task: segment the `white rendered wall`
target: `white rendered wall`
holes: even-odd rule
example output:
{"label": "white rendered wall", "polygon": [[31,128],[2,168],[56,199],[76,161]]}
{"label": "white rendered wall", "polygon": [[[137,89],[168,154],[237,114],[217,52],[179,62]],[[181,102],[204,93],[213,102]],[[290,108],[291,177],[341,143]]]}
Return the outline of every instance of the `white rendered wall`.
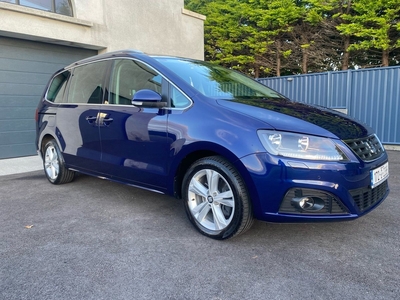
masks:
{"label": "white rendered wall", "polygon": [[203,26],[205,18],[201,15],[183,9],[183,0],[122,0],[118,1],[112,0],[95,0],[73,1],[74,17],[69,17],[3,2],[0,2],[0,35],[6,36],[99,50],[99,53],[130,48],[153,54],[163,54],[202,59],[204,58],[204,41]]}

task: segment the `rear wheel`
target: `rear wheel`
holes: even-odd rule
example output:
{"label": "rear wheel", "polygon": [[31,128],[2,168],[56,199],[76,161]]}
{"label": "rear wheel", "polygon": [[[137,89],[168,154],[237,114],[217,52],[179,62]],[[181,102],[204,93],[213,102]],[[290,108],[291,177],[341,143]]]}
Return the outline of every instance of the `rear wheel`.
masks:
{"label": "rear wheel", "polygon": [[215,239],[226,239],[237,235],[246,231],[251,227],[253,220],[251,205],[245,185],[238,171],[227,161],[223,158],[218,156],[214,156],[201,159],[195,162],[188,170],[184,178],[182,192],[185,207],[188,217],[192,223],[202,234]]}
{"label": "rear wheel", "polygon": [[75,173],[72,171],[67,169],[65,166],[64,160],[57,144],[55,140],[51,140],[44,146],[43,164],[45,173],[48,180],[53,184],[61,184],[71,182],[74,178]]}

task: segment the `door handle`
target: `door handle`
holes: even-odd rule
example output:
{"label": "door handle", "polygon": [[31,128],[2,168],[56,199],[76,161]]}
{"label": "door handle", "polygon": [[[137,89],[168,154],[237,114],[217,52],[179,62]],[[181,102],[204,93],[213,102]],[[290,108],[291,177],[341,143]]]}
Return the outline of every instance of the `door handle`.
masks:
{"label": "door handle", "polygon": [[97,120],[97,117],[91,116],[87,116],[86,119],[87,120],[89,124],[91,124]]}
{"label": "door handle", "polygon": [[112,122],[113,122],[113,118],[106,118],[104,119],[103,120],[103,124],[107,126]]}

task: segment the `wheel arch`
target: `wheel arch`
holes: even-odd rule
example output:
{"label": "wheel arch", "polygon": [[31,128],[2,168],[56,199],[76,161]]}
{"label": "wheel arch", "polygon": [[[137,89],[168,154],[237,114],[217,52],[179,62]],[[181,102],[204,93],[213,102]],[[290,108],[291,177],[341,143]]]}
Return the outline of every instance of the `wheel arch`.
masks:
{"label": "wheel arch", "polygon": [[56,140],[54,141],[58,142],[56,138],[50,134],[45,134],[41,139],[39,143],[39,149],[38,149],[40,153],[42,156],[43,158],[43,150],[45,145],[51,140]]}
{"label": "wheel arch", "polygon": [[174,196],[179,199],[183,198],[182,197],[181,191],[183,182],[183,179],[186,173],[186,170],[196,161],[202,158],[212,156],[219,155],[219,153],[214,151],[204,149],[203,151],[199,149],[189,153],[183,157],[176,169],[174,173],[173,192]]}
{"label": "wheel arch", "polygon": [[239,158],[231,151],[220,145],[212,143],[201,143],[201,145],[189,145],[185,152],[180,154],[174,161],[178,161],[175,168],[173,168],[173,180],[172,189],[172,193],[176,198],[181,199],[182,197],[181,191],[184,177],[189,167],[196,161],[202,158],[213,156],[221,156],[234,166],[244,181],[251,202],[253,202],[254,196],[252,192],[254,190],[254,185],[249,172],[246,167]]}

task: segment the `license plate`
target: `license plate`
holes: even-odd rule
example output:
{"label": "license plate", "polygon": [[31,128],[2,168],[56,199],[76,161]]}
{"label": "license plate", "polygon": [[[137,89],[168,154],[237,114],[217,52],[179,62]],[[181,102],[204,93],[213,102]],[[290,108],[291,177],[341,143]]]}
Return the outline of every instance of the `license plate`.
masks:
{"label": "license plate", "polygon": [[370,171],[371,181],[371,188],[375,188],[376,187],[385,181],[389,176],[389,164],[388,162],[383,165],[375,169]]}

